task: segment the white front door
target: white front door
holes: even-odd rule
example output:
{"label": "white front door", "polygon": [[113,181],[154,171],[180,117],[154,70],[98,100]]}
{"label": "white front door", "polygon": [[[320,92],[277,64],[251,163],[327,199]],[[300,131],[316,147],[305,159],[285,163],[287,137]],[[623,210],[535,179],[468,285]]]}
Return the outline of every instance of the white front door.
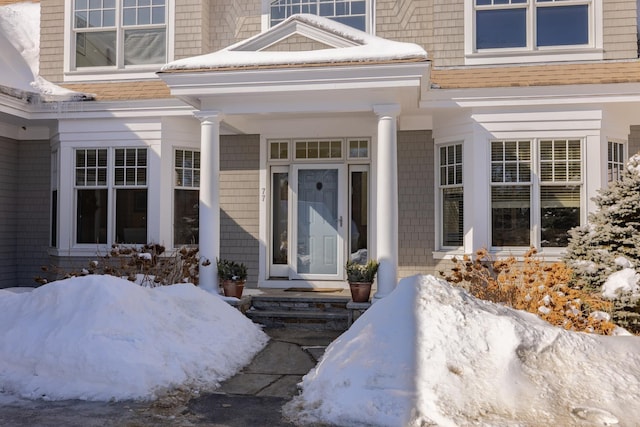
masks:
{"label": "white front door", "polygon": [[314,165],[294,165],[291,185],[292,193],[292,241],[290,269],[292,279],[342,280],[343,276],[344,252],[346,227],[345,220],[348,216],[344,200],[345,178],[344,165]]}

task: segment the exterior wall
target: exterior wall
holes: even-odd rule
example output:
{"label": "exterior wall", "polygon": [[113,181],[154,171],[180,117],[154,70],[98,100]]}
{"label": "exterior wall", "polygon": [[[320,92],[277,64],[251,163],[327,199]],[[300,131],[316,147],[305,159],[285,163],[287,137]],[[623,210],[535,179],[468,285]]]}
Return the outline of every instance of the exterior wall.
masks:
{"label": "exterior wall", "polygon": [[398,190],[399,210],[399,276],[404,277],[416,274],[432,274],[434,265],[432,254],[435,246],[434,217],[434,188],[433,184],[434,170],[434,144],[431,131],[406,131],[398,133],[398,178],[399,186]]}
{"label": "exterior wall", "polygon": [[425,48],[436,66],[452,66],[464,64],[464,5],[463,0],[403,0],[399,1],[389,0],[378,0],[376,4],[376,35],[381,37],[399,41],[416,43]]}
{"label": "exterior wall", "polygon": [[220,241],[220,253],[223,258],[245,263],[248,269],[247,287],[257,287],[259,264],[259,178],[260,156],[260,140],[258,135],[221,136],[220,158],[220,204],[221,210]]}
{"label": "exterior wall", "polygon": [[206,0],[176,0],[175,11],[175,35],[174,54],[176,59],[199,55],[210,52],[210,41],[209,37],[211,25],[210,20],[211,1]]}
{"label": "exterior wall", "polygon": [[261,1],[251,0],[220,0],[214,2],[210,9],[211,17],[211,50],[216,51],[226,47],[234,43],[257,34],[261,31]]}
{"label": "exterior wall", "polygon": [[41,0],[41,24],[40,47],[40,64],[39,68],[41,76],[50,81],[55,82],[63,82],[64,56],[64,18],[65,0]]}
{"label": "exterior wall", "polygon": [[47,251],[49,246],[50,228],[50,148],[49,141],[44,141],[21,141],[18,147],[19,153],[18,213],[20,212],[17,224],[18,235],[16,256],[18,265],[17,277],[19,286],[35,286],[34,279],[40,272],[40,267],[50,263]]}
{"label": "exterior wall", "polygon": [[17,255],[16,251],[18,220],[18,204],[17,200],[18,190],[18,145],[17,141],[0,136],[0,288],[17,286]]}
{"label": "exterior wall", "polygon": [[604,58],[609,60],[616,59],[634,59],[638,57],[637,38],[636,7],[636,0],[603,0],[603,32]]}

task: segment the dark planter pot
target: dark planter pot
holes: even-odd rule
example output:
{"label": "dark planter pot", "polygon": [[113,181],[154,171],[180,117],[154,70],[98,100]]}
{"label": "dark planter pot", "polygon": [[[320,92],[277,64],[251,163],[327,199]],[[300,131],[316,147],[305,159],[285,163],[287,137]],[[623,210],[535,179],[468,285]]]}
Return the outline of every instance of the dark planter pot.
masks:
{"label": "dark planter pot", "polygon": [[222,285],[223,291],[225,296],[230,297],[235,297],[239,299],[242,297],[243,290],[246,281],[234,281],[229,279],[222,281]]}
{"label": "dark planter pot", "polygon": [[368,302],[370,295],[371,291],[372,283],[368,282],[349,282],[350,289],[352,297],[353,302]]}

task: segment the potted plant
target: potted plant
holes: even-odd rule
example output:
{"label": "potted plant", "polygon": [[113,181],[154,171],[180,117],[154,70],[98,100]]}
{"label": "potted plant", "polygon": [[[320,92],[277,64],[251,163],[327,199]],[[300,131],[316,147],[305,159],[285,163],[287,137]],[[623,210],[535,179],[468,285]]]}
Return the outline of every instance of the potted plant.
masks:
{"label": "potted plant", "polygon": [[349,259],[345,268],[347,276],[347,280],[349,284],[353,302],[368,302],[373,282],[378,269],[379,263],[374,260],[370,260],[365,264],[360,264]]}
{"label": "potted plant", "polygon": [[223,259],[217,259],[217,268],[219,280],[225,296],[232,297],[241,298],[246,281],[247,275],[247,268],[243,263],[239,263]]}

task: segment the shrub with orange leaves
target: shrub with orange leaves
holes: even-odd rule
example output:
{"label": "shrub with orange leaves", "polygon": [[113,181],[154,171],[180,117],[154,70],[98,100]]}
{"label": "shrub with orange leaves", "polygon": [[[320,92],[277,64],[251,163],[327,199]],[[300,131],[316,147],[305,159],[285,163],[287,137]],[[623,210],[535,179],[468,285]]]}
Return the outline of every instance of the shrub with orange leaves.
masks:
{"label": "shrub with orange leaves", "polygon": [[520,262],[513,256],[503,259],[493,260],[486,249],[479,249],[474,256],[464,255],[462,259],[454,258],[450,273],[440,272],[441,277],[453,284],[462,287],[477,298],[490,301],[533,313],[552,324],[570,330],[610,335],[617,326],[610,321],[610,314],[613,304],[586,290],[571,287],[572,270],[563,262],[546,263],[542,260],[535,257],[537,251],[531,247]]}

